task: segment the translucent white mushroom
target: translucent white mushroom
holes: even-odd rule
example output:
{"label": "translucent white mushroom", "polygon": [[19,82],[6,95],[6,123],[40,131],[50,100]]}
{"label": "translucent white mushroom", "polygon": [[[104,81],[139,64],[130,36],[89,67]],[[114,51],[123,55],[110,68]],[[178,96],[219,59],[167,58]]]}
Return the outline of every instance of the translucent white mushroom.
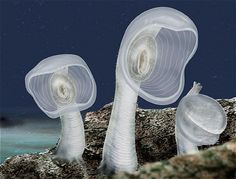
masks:
{"label": "translucent white mushroom", "polygon": [[26,75],[25,80],[26,89],[30,93],[41,110],[51,118],[56,118],[60,116],[62,128],[60,140],[57,147],[56,158],[69,161],[81,161],[85,146],[85,138],[83,121],[80,112],[81,111],[88,108],[94,103],[96,96],[96,85],[93,76],[88,67],[81,57],[69,54],[62,54],[49,57],[43,60],[38,64]]}
{"label": "translucent white mushroom", "polygon": [[180,156],[180,154],[187,154],[194,153],[198,151],[198,146],[215,144],[219,138],[219,135],[223,132],[226,127],[227,121],[226,115],[221,105],[217,101],[210,97],[205,95],[199,94],[200,90],[198,89],[200,84],[195,83],[193,87],[190,91],[180,102],[177,109],[176,116],[176,126],[175,128],[176,132],[177,152]]}
{"label": "translucent white mushroom", "polygon": [[138,95],[150,102],[155,104],[164,105],[172,103],[176,101],[182,92],[184,87],[184,71],[185,67],[197,49],[198,39],[198,35],[196,27],[192,21],[184,14],[174,9],[165,7],[160,7],[146,11],[134,19],[128,27],[125,33],[120,46],[116,70],[116,89],[112,112],[106,137],[103,150],[103,159],[100,167],[103,172],[107,174],[119,171],[126,171],[131,172],[137,169],[137,159],[135,147],[135,118],[136,104]]}

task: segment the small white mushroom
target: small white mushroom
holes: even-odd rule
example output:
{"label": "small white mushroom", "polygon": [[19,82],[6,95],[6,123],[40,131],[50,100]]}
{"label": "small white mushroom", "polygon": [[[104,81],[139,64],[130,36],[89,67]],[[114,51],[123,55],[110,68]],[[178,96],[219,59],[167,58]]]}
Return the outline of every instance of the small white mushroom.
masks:
{"label": "small white mushroom", "polygon": [[205,95],[199,94],[202,87],[199,83],[194,83],[193,87],[190,91],[180,102],[177,109],[176,116],[176,121],[175,132],[177,147],[177,152],[179,155],[184,154],[189,154],[193,153],[198,152],[198,146],[205,145],[211,145],[216,143],[219,138],[219,136],[225,129],[227,124],[227,120],[226,115],[221,105],[217,101],[210,97]]}
{"label": "small white mushroom", "polygon": [[198,42],[198,35],[197,30],[193,22],[184,14],[174,9],[165,7],[160,7],[146,11],[134,19],[127,28],[120,46],[116,69],[116,88],[114,101],[103,150],[103,156],[100,168],[103,173],[108,174],[120,171],[126,171],[131,172],[137,169],[137,158],[135,146],[135,114],[138,95],[144,99],[152,103],[162,105],[173,103],[178,99],[184,88],[184,71],[185,67],[196,51]]}
{"label": "small white mushroom", "polygon": [[61,120],[61,136],[58,144],[55,158],[68,161],[82,161],[82,156],[85,146],[85,138],[83,121],[80,112],[81,111],[88,108],[94,103],[96,96],[96,85],[93,77],[88,67],[81,57],[69,54],[62,54],[49,57],[43,60],[38,64],[26,75],[25,80],[26,89],[30,93],[41,110],[51,118],[56,118],[60,116]]}

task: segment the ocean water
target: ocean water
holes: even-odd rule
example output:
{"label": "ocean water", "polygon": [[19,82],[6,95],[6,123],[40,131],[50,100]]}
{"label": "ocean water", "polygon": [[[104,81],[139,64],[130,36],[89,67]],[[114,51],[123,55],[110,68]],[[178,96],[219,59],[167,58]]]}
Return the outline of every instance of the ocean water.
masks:
{"label": "ocean water", "polygon": [[59,138],[60,134],[60,120],[56,119],[38,119],[28,117],[23,119],[17,119],[18,123],[13,123],[15,119],[3,123],[8,123],[5,125],[1,122],[0,135],[0,164],[8,157],[20,154],[40,152],[44,151],[49,148],[54,147]]}

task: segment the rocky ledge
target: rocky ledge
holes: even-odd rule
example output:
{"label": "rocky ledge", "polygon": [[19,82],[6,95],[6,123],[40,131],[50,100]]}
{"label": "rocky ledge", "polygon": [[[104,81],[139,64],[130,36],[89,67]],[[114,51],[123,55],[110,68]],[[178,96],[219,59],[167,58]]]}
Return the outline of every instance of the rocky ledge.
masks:
{"label": "rocky ledge", "polygon": [[[227,115],[228,121],[226,129],[220,136],[219,142],[212,146],[204,146],[200,148],[204,151],[194,155],[190,155],[176,156],[176,146],[174,134],[175,114],[176,108],[156,109],[143,109],[137,108],[136,117],[136,145],[139,163],[139,171],[132,173],[120,173],[110,177],[117,178],[236,178],[236,98],[218,100],[223,107]],[[71,164],[53,162],[52,157],[55,147],[43,153],[26,154],[10,157],[0,166],[0,178],[88,178],[98,178],[99,176],[97,169],[101,160],[102,149],[111,111],[112,104],[108,104],[96,112],[91,112],[87,113],[85,119],[86,147],[84,155],[84,164],[69,163]]]}

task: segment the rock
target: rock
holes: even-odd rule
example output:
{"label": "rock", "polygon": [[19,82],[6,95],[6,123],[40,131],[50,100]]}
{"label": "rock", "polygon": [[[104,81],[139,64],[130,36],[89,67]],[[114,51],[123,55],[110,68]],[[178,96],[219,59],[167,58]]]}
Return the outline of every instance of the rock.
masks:
{"label": "rock", "polygon": [[57,165],[59,164],[53,162],[52,159],[52,153],[48,151],[49,152],[34,154],[26,154],[12,157],[6,160],[3,165],[0,166],[0,178],[15,178],[33,178],[31,179],[38,178],[69,178],[73,177],[78,178],[82,178],[84,177],[86,173],[84,172],[83,167],[77,164],[63,165]]}
{"label": "rock", "polygon": [[207,150],[198,153],[194,155],[187,155],[174,157],[168,160],[163,161],[154,163],[146,164],[138,171],[133,173],[120,173],[108,178],[112,178],[116,179],[120,178],[124,179],[129,178],[185,178],[201,178],[214,179],[212,178],[219,179],[217,178],[224,179],[222,178],[229,179],[236,179],[236,139],[234,139],[221,146],[213,147]]}
{"label": "rock", "polygon": [[[98,178],[98,174],[97,169],[101,160],[102,154],[102,149],[109,120],[112,106],[112,103],[95,112],[88,112],[85,117],[85,127],[86,141],[87,145],[83,157],[85,162],[82,164],[77,164],[73,163],[69,164],[59,164],[51,159],[55,148],[52,149],[43,153],[30,154],[20,155],[8,158],[0,167],[0,178],[78,178]],[[176,108],[156,109],[142,109],[138,108],[136,114],[136,145],[139,163],[141,166],[147,163],[160,161],[162,160],[166,160],[176,155],[176,146],[174,134],[175,114]],[[226,99],[218,100],[223,107],[227,114],[228,122],[226,129],[221,135],[219,141],[216,145],[220,145],[235,138],[236,138],[236,97],[228,100]],[[207,162],[206,164],[211,171],[211,165],[216,163]],[[183,161],[192,159],[187,157],[183,156]],[[225,162],[232,160],[227,159],[228,154],[226,154]],[[212,146],[203,146],[201,149],[208,148]],[[181,170],[185,170],[185,165],[183,165]],[[177,157],[180,161],[182,157]],[[160,176],[165,173],[160,172]],[[121,176],[117,174],[116,178]],[[123,174],[120,175],[124,176],[129,176]],[[219,171],[215,170],[215,174]],[[142,168],[139,172],[140,172],[144,169]],[[174,158],[173,161],[177,161]],[[193,164],[192,167],[196,167]],[[196,168],[192,168],[193,171]],[[190,170],[191,167],[187,169]],[[175,171],[177,172],[181,169]],[[138,173],[135,173],[134,176]]]}

